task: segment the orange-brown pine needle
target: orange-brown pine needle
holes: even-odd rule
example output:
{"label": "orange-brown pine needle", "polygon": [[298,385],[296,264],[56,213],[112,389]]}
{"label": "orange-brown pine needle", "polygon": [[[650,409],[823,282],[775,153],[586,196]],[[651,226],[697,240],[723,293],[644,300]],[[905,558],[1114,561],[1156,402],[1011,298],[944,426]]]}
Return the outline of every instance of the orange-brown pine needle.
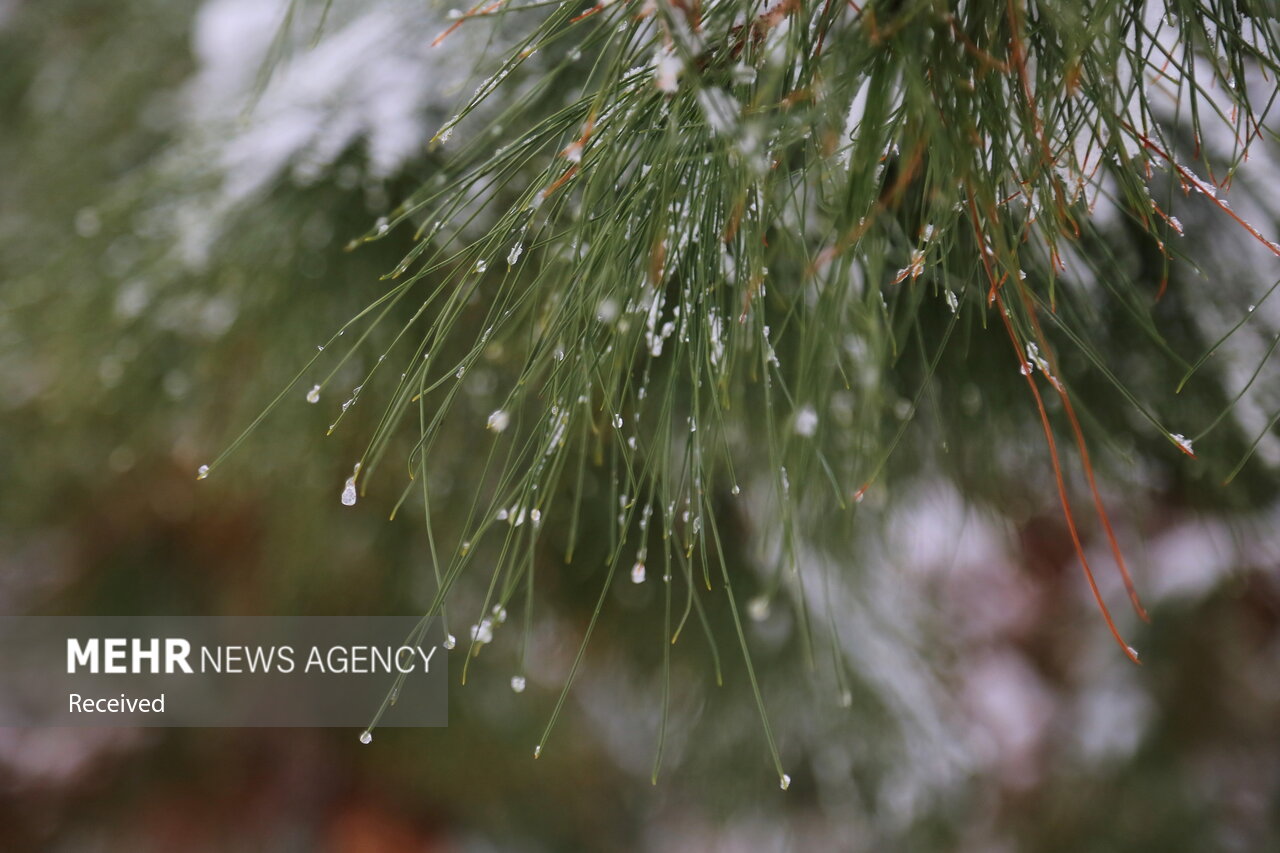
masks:
{"label": "orange-brown pine needle", "polygon": [[1019,346],[1016,334],[1004,308],[1003,301],[997,292],[996,307],[1009,336],[1020,366],[1035,401],[1049,449],[1056,484],[1068,531],[1088,585],[1110,633],[1129,659],[1136,663],[1141,663],[1136,650],[1126,642],[1116,626],[1099,588],[1095,576],[1090,567],[1075,522],[1051,425],[1033,373]]}

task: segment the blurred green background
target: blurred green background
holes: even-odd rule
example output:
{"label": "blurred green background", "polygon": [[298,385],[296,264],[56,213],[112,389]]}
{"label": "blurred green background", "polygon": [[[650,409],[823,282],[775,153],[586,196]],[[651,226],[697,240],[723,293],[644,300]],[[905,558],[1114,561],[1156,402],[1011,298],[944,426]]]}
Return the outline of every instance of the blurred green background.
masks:
{"label": "blurred green background", "polygon": [[[660,703],[661,613],[651,586],[617,585],[558,729],[538,762],[531,755],[592,611],[601,579],[591,555],[565,567],[554,530],[537,555],[542,586],[528,657],[529,690],[513,694],[518,628],[503,628],[452,695],[448,729],[380,731],[368,747],[346,730],[0,730],[0,848],[7,850],[659,850],[1267,851],[1280,849],[1280,527],[1274,434],[1230,489],[1217,485],[1278,401],[1271,372],[1194,461],[1181,456],[1099,385],[1079,382],[1119,530],[1154,619],[1148,627],[1125,621],[1146,664],[1135,669],[1115,651],[1083,587],[1021,378],[1006,368],[1007,342],[977,338],[938,375],[933,405],[852,533],[807,554],[844,582],[813,592],[831,612],[849,694],[807,658],[788,602],[753,608],[748,635],[793,787],[779,792],[734,644],[720,643],[726,685],[716,688],[709,647],[696,635],[673,649],[672,729],[661,776],[649,782]],[[380,293],[378,282],[411,245],[406,234],[346,252],[343,247],[436,170],[426,141],[471,87],[484,32],[433,54],[425,46],[447,24],[446,9],[409,2],[335,3],[323,36],[256,90],[283,8],[266,0],[0,0],[0,619],[19,613],[416,613],[434,592],[425,533],[414,512],[388,523],[394,490],[376,488],[352,510],[338,504],[340,487],[380,411],[362,399],[332,436],[324,436],[340,400],[306,406],[301,386],[215,477],[197,484],[193,474],[259,413],[333,331]],[[1237,259],[1210,299],[1199,280],[1175,278],[1155,314],[1173,348],[1194,358],[1274,272]],[[1173,388],[1180,370],[1130,347],[1132,318],[1102,302],[1093,326],[1115,369],[1141,388]],[[1252,337],[1167,407],[1173,421],[1203,424],[1232,397]],[[447,505],[467,495],[482,435],[456,429],[430,470],[446,531],[457,524]],[[770,518],[726,502],[721,520],[735,564],[765,564]],[[922,368],[906,358],[880,379],[885,393],[910,399]],[[1115,244],[1130,273],[1158,283],[1159,265],[1118,232]],[[467,405],[482,423],[502,364],[469,380]],[[483,592],[483,578],[450,604],[459,637]],[[1204,220],[1201,255],[1211,268],[1234,250]],[[708,622],[727,637],[732,625],[722,601],[708,598]],[[1274,306],[1262,305],[1254,325],[1262,342],[1278,328]],[[744,598],[769,587],[765,570],[744,577]],[[1105,539],[1089,525],[1088,548],[1105,565]],[[363,374],[357,356],[337,386],[354,386]]]}

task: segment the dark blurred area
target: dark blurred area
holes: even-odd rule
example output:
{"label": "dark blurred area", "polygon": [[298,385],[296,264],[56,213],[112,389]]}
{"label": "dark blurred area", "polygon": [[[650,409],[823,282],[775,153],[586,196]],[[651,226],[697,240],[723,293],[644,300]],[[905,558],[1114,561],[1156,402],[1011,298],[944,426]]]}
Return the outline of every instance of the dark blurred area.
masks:
{"label": "dark blurred area", "polygon": [[[0,850],[661,851],[1280,851],[1280,522],[1273,435],[1230,488],[1218,484],[1253,433],[1230,424],[1191,461],[1089,382],[1090,364],[1068,364],[1090,436],[1099,438],[1101,485],[1153,620],[1144,625],[1125,612],[1102,529],[1085,521],[1086,549],[1145,664],[1132,667],[1114,647],[1082,582],[1034,414],[1002,342],[974,332],[938,377],[939,393],[892,470],[893,490],[870,493],[852,535],[812,546],[804,558],[823,578],[805,604],[831,631],[811,646],[794,601],[771,597],[768,572],[744,573],[748,637],[792,788],[778,790],[737,646],[691,636],[672,649],[671,720],[662,772],[650,783],[662,693],[663,624],[653,584],[612,589],[565,711],[539,759],[532,755],[587,626],[603,581],[593,549],[565,565],[565,537],[549,530],[535,556],[542,585],[525,655],[529,690],[513,693],[521,626],[506,625],[451,692],[449,728],[381,730],[367,747],[350,730],[0,729]],[[388,522],[399,485],[376,486],[352,509],[336,498],[381,412],[376,397],[359,401],[327,437],[341,399],[304,402],[309,374],[225,465],[203,483],[193,475],[260,413],[337,328],[381,293],[379,281],[412,245],[407,233],[344,252],[344,246],[433,174],[440,155],[426,141],[476,81],[469,75],[484,34],[425,58],[422,49],[447,22],[446,9],[401,2],[336,2],[313,50],[263,82],[260,71],[285,7],[255,0],[0,0],[0,572],[0,620],[21,613],[418,613],[436,591],[420,506]],[[443,536],[457,533],[483,435],[459,428],[431,462]],[[727,553],[734,564],[762,566],[772,518],[749,500],[722,504]],[[1174,281],[1159,312],[1171,347],[1194,356],[1212,343],[1211,329],[1195,324],[1197,283]],[[1101,345],[1136,382],[1177,382],[1179,365],[1128,365],[1131,316],[1116,306],[1091,319]],[[1190,386],[1172,414],[1202,421],[1229,402],[1235,386],[1225,371]],[[497,362],[468,379],[465,407],[482,424],[505,366]],[[487,575],[458,590],[448,614],[460,638],[483,598]],[[907,357],[884,380],[887,394],[910,398],[923,370]],[[731,613],[719,597],[706,606],[714,636],[731,637]],[[340,370],[336,387],[355,387],[370,365],[360,354]],[[1270,271],[1231,285],[1247,296]],[[1134,275],[1155,275],[1134,252]],[[1257,319],[1276,329],[1274,305]]]}

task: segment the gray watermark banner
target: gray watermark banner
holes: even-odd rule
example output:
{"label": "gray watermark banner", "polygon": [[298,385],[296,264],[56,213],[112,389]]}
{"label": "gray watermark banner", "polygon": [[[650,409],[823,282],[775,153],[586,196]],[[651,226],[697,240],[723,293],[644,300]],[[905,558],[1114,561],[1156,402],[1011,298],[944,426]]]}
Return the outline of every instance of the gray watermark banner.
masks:
{"label": "gray watermark banner", "polygon": [[440,632],[423,630],[415,617],[30,617],[0,623],[0,726],[265,727],[366,726],[379,714],[379,727],[447,726],[448,653],[433,640]]}

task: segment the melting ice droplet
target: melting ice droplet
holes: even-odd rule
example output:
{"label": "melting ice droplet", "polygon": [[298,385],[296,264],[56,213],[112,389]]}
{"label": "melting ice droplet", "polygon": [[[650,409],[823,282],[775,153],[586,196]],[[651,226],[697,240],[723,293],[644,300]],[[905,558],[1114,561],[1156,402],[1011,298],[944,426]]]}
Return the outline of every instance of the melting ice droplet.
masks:
{"label": "melting ice droplet", "polygon": [[370,731],[366,730],[360,734],[359,738],[359,742],[366,745],[372,742],[372,735]]}
{"label": "melting ice droplet", "polygon": [[347,479],[343,490],[341,494],[341,503],[346,506],[353,506],[357,501],[357,493],[356,489],[355,476],[353,475]]}
{"label": "melting ice droplet", "polygon": [[314,404],[319,402],[321,386],[317,383],[306,393],[306,402]]}
{"label": "melting ice droplet", "polygon": [[506,429],[510,421],[510,415],[504,410],[499,409],[491,413],[488,417],[486,425],[488,429],[496,433],[501,433]]}
{"label": "melting ice droplet", "polygon": [[640,584],[644,582],[646,578],[646,568],[643,562],[636,562],[631,571],[631,579],[634,584]]}
{"label": "melting ice droplet", "polygon": [[1192,440],[1180,434],[1172,434],[1170,437],[1178,446],[1183,452],[1190,456],[1195,456],[1192,447]]}
{"label": "melting ice droplet", "polygon": [[197,475],[197,479],[202,480],[207,478],[210,469],[208,465],[202,465],[198,468]]}
{"label": "melting ice droplet", "polygon": [[511,689],[517,693],[521,693],[525,690],[526,684],[526,680],[524,676],[516,675],[511,678]]}
{"label": "melting ice droplet", "polygon": [[456,637],[449,633],[444,640],[443,645],[446,650],[451,650],[455,648],[456,644]]}
{"label": "melting ice droplet", "polygon": [[784,791],[788,790],[791,782],[791,777],[787,774],[784,773],[780,778],[780,789]]}

